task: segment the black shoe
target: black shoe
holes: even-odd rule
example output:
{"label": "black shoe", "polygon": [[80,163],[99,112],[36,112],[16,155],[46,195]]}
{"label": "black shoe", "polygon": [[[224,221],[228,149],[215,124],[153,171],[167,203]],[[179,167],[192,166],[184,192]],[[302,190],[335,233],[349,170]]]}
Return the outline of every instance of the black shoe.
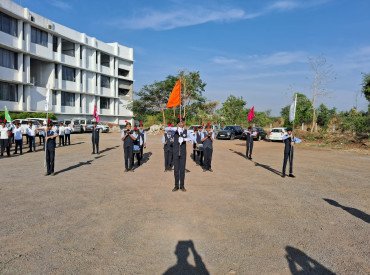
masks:
{"label": "black shoe", "polygon": [[289,177],[294,178],[296,177],[292,174],[289,174]]}
{"label": "black shoe", "polygon": [[285,178],[287,176],[284,174],[282,174],[281,177]]}
{"label": "black shoe", "polygon": [[181,191],[185,192],[188,191],[184,188],[186,187],[181,187],[181,189],[180,187]]}
{"label": "black shoe", "polygon": [[178,191],[179,189],[179,187],[174,187],[172,190],[172,192]]}
{"label": "black shoe", "polygon": [[207,171],[212,172],[213,172],[213,170],[211,168]]}
{"label": "black shoe", "polygon": [[48,176],[50,175],[50,173],[46,173],[43,175]]}
{"label": "black shoe", "polygon": [[95,154],[95,152],[90,153],[93,154]]}

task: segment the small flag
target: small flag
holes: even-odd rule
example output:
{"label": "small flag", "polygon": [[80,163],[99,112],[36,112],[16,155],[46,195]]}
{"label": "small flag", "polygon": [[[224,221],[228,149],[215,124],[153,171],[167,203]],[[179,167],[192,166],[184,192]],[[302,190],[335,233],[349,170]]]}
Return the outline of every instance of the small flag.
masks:
{"label": "small flag", "polygon": [[254,109],[254,105],[249,111],[247,119],[248,119],[248,122],[251,122],[255,116]]}
{"label": "small flag", "polygon": [[7,108],[6,105],[4,111],[5,115],[5,119],[10,123],[12,121]]}
{"label": "small flag", "polygon": [[95,103],[94,108],[93,117],[94,117],[96,122],[100,122],[100,118],[98,113],[97,110],[97,106]]}
{"label": "small flag", "polygon": [[296,113],[297,96],[297,95],[296,93],[295,98],[291,105],[290,106],[289,117],[289,121],[292,122],[294,121]]}
{"label": "small flag", "polygon": [[175,107],[181,105],[181,79],[177,80],[173,89],[169,97],[167,105],[167,108]]}
{"label": "small flag", "polygon": [[47,88],[46,96],[45,105],[45,111],[48,112],[49,110],[49,102],[50,94],[50,90],[51,89]]}

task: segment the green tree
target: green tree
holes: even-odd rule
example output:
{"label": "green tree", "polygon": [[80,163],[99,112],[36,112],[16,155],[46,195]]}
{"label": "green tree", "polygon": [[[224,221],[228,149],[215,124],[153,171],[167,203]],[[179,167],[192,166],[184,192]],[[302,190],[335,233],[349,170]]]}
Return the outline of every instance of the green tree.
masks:
{"label": "green tree", "polygon": [[367,123],[367,116],[365,112],[359,112],[354,108],[347,112],[342,112],[339,114],[340,122],[340,128],[344,131],[349,131],[353,132],[357,134],[365,133],[369,131],[369,127]]}
{"label": "green tree", "polygon": [[219,113],[224,123],[229,124],[242,124],[246,119],[246,112],[245,108],[246,102],[242,97],[236,97],[232,95],[230,95],[222,105],[221,110],[220,108]]}
{"label": "green tree", "polygon": [[365,97],[369,102],[370,104],[370,74],[364,74],[363,76],[362,93],[363,93]]}
{"label": "green tree", "polygon": [[335,108],[331,109],[327,108],[324,104],[320,104],[320,105],[317,110],[317,124],[321,127],[325,129],[327,129],[328,126],[331,119],[335,116],[336,112],[336,110]]}
{"label": "green tree", "polygon": [[[294,122],[295,126],[299,126],[303,123],[307,124],[311,122],[312,121],[313,109],[312,103],[307,97],[307,96],[301,93],[297,93],[297,99],[296,114]],[[284,126],[292,126],[292,124],[294,124],[289,121],[289,115],[290,105],[283,107],[281,111],[281,116],[284,120]]]}

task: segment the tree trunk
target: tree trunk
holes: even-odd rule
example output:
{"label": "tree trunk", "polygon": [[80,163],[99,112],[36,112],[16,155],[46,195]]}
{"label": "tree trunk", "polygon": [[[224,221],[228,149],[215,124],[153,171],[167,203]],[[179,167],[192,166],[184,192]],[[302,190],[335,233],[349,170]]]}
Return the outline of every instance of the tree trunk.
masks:
{"label": "tree trunk", "polygon": [[162,111],[163,123],[164,127],[166,124],[165,117],[165,113],[163,108],[161,111]]}

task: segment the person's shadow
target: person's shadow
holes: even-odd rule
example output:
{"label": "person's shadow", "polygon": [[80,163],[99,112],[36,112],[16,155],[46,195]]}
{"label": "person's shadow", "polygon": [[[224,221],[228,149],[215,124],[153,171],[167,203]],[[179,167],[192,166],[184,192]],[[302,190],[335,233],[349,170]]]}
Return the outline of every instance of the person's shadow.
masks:
{"label": "person's shadow", "polygon": [[[174,252],[177,257],[177,262],[175,266],[170,267],[167,271],[162,274],[164,275],[184,275],[201,274],[205,274],[210,275],[205,265],[202,260],[201,256],[196,251],[192,240],[187,241],[179,241]],[[189,249],[192,253],[194,258],[195,266],[190,265],[187,260],[190,254]]]}
{"label": "person's shadow", "polygon": [[331,205],[340,208],[354,216],[362,220],[367,223],[370,223],[370,215],[362,211],[355,208],[344,206],[338,203],[337,201],[325,198],[322,199]]}
{"label": "person's shadow", "polygon": [[287,254],[285,256],[288,262],[289,268],[291,272],[293,275],[314,274],[328,274],[332,275],[336,274],[315,260],[311,258],[299,249],[290,246],[286,246],[285,250]]}

